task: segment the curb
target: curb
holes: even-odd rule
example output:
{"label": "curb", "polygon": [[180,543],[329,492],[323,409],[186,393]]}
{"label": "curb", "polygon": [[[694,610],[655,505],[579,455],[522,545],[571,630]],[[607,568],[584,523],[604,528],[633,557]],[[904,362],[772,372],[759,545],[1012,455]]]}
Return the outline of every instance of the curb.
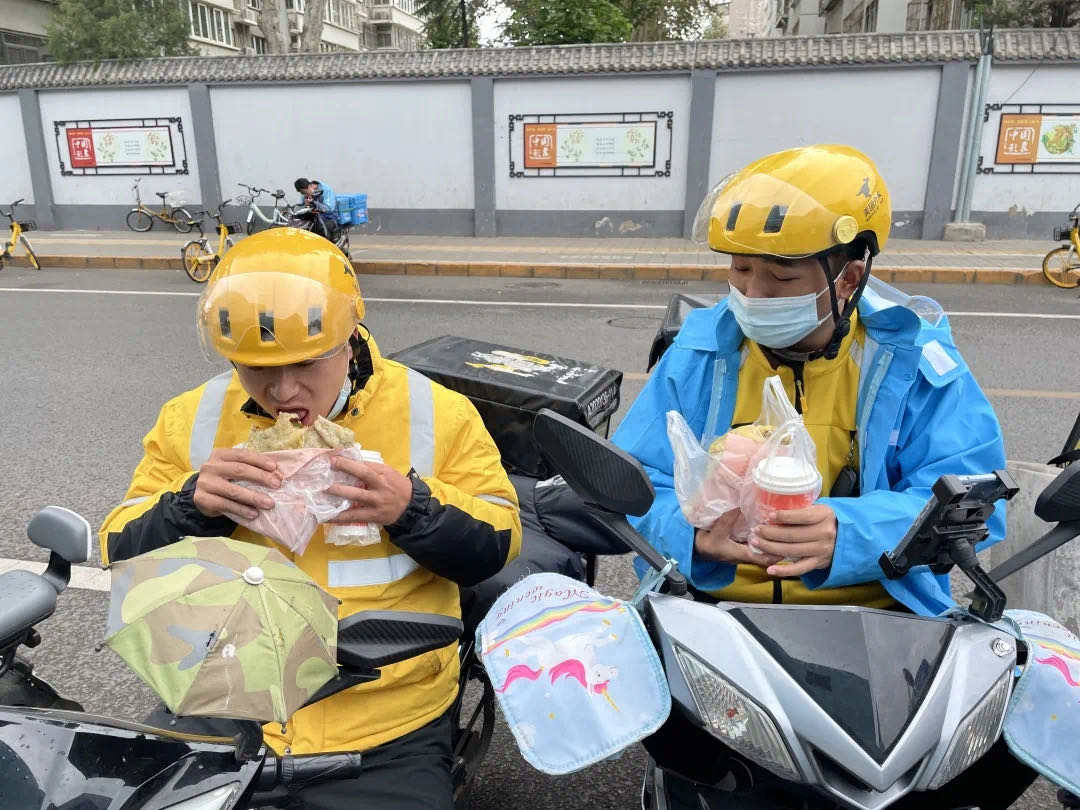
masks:
{"label": "curb", "polygon": [[[381,275],[466,276],[634,280],[726,281],[728,267],[716,265],[655,265],[459,261],[383,260],[367,260],[353,259],[354,268],[358,274]],[[885,282],[942,283],[1016,285],[1044,285],[1048,284],[1039,268],[988,268],[892,267],[874,267],[874,275]],[[82,269],[106,269],[183,270],[181,258],[99,256],[39,255],[40,264],[45,268]],[[30,266],[25,257],[21,255],[10,260],[14,266]]]}

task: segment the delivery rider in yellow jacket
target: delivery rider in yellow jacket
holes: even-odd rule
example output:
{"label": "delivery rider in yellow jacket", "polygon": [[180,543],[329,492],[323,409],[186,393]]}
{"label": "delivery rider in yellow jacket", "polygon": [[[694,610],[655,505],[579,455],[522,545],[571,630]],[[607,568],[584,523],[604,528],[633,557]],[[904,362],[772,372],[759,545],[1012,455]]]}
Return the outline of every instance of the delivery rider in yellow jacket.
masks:
{"label": "delivery rider in yellow jacket", "polygon": [[[280,484],[272,457],[235,447],[246,440],[252,427],[268,427],[279,412],[295,413],[308,426],[322,415],[352,430],[362,448],[380,451],[384,465],[335,458],[335,465],[359,478],[364,488],[338,487],[332,491],[352,501],[336,523],[373,522],[383,527],[380,543],[363,547],[327,545],[320,530],[302,555],[285,554],[341,601],[341,617],[363,610],[395,609],[460,616],[458,585],[472,585],[496,573],[521,547],[516,494],[501,466],[498,450],[469,400],[382,356],[361,322],[365,309],[350,261],[326,239],[295,229],[273,229],[244,240],[226,254],[199,301],[196,320],[203,346],[230,361],[232,369],[167,402],[143,442],[145,453],[122,503],[108,515],[99,533],[105,561],[127,558],[188,536],[228,536],[270,546],[274,541],[237,526],[232,516],[252,517],[272,504],[268,498],[233,482],[248,481],[274,487]],[[305,807],[340,807],[361,796],[367,806],[386,808],[450,807],[449,709],[458,691],[457,644],[445,648],[384,668],[380,678],[300,710],[286,727],[266,726],[266,742],[280,753],[305,754],[327,751],[367,751],[372,772],[351,783],[316,786],[302,796]]]}

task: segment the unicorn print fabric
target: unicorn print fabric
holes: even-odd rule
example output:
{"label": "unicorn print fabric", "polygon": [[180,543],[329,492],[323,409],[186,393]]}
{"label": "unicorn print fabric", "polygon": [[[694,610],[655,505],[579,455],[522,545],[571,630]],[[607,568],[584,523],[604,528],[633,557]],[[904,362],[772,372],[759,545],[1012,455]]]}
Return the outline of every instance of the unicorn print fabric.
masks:
{"label": "unicorn print fabric", "polygon": [[1028,647],[1027,663],[1013,694],[1004,724],[1004,736],[1012,753],[1052,781],[1075,794],[1080,794],[1080,639],[1052,618],[1037,612],[1022,610],[1009,610],[1005,613],[1019,628]]}
{"label": "unicorn print fabric", "polygon": [[670,712],[670,695],[660,661],[637,612],[623,600],[606,597],[576,580],[557,574],[539,573],[519,581],[497,600],[477,629],[477,647],[505,717],[524,758],[539,771],[555,775],[573,772],[612,756],[660,728]]}

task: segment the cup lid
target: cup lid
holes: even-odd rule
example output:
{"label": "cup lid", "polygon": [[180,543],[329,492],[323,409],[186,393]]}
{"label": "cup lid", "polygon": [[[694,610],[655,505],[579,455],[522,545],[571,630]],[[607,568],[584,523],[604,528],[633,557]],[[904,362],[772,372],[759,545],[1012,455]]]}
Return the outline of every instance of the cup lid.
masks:
{"label": "cup lid", "polygon": [[763,489],[779,494],[802,494],[821,486],[821,474],[815,466],[799,458],[781,456],[775,456],[761,460],[754,469],[752,475],[754,483]]}

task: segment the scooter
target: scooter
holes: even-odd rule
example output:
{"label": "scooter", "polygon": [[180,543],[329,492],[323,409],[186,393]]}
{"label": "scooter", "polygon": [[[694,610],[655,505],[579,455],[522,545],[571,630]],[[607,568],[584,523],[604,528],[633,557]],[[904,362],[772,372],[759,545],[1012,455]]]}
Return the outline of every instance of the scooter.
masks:
{"label": "scooter", "polygon": [[[644,810],[745,810],[787,808],[794,810],[880,810],[884,808],[971,808],[963,793],[965,779],[987,777],[985,756],[999,741],[1013,686],[1027,662],[1027,646],[999,623],[1007,600],[995,583],[1080,534],[1080,466],[1066,468],[1039,497],[1035,514],[1058,525],[1035,543],[987,574],[980,566],[973,547],[989,534],[985,524],[996,500],[1011,498],[1017,490],[1007,473],[942,477],[934,486],[932,499],[906,536],[879,562],[887,576],[896,577],[921,564],[944,574],[956,564],[974,581],[971,606],[942,617],[930,618],[860,607],[707,603],[694,599],[685,577],[629,526],[624,515],[644,515],[654,499],[654,489],[639,462],[605,439],[546,409],[535,419],[534,436],[545,457],[582,498],[591,517],[662,574],[660,588],[646,596],[640,610],[664,666],[673,702],[668,723],[643,743],[649,755],[642,792]],[[1080,807],[1075,795],[1061,792],[1063,807]]]}

